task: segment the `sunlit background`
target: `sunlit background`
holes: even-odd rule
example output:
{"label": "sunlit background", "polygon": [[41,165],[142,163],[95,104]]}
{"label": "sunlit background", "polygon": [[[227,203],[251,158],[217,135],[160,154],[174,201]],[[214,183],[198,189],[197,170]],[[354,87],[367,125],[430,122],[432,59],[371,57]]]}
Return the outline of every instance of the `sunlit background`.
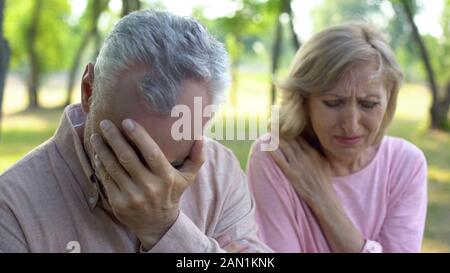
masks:
{"label": "sunlit background", "polygon": [[[180,15],[197,17],[226,46],[230,54],[233,82],[224,109],[217,118],[235,114],[237,119],[255,120],[257,116],[267,118],[271,105],[278,102],[278,90],[272,88],[272,80],[285,76],[292,58],[298,47],[315,33],[328,26],[350,20],[364,20],[372,23],[382,30],[389,40],[405,73],[405,82],[400,93],[396,117],[389,130],[389,134],[405,138],[418,146],[425,152],[429,165],[429,207],[423,252],[450,252],[450,131],[448,110],[450,103],[450,0],[341,0],[199,0],[181,1],[177,0],[155,1],[123,0],[6,0],[4,8],[3,33],[11,48],[11,53],[3,96],[0,138],[0,174],[28,152],[53,134],[65,105],[80,101],[80,76],[87,62],[94,62],[102,41],[120,17],[134,9],[155,8],[167,10]],[[221,141],[233,150],[245,171],[248,153],[252,140],[239,141]],[[435,100],[445,113],[439,117],[432,117],[429,112]],[[405,7],[409,7],[414,22],[409,21]],[[437,96],[433,98],[430,86],[436,85]],[[413,35],[413,24],[418,28],[418,36]],[[426,56],[419,49],[420,42],[424,45]],[[431,70],[425,69],[425,58],[429,62]],[[240,125],[246,128],[245,122]],[[449,101],[446,105],[446,95]]]}

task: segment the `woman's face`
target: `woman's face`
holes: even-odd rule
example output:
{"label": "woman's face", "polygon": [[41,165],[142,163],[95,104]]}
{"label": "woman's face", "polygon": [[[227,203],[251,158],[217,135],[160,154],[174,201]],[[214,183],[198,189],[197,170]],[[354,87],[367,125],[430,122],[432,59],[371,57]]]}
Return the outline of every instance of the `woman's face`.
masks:
{"label": "woman's face", "polygon": [[340,160],[349,161],[356,160],[366,152],[373,144],[382,122],[385,113],[388,100],[387,92],[380,77],[376,79],[370,79],[376,72],[377,67],[374,65],[361,64],[353,67],[337,84],[333,89],[324,94],[310,97],[307,101],[307,109],[312,127],[327,157]]}

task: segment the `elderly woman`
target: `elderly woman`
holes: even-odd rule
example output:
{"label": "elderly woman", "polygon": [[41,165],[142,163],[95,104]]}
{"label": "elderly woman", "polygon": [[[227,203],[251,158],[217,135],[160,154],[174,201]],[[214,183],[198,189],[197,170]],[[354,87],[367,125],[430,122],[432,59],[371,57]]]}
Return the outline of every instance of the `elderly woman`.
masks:
{"label": "elderly woman", "polygon": [[317,34],[299,50],[295,57],[288,78],[279,84],[285,95],[280,110],[280,144],[278,150],[271,152],[261,151],[261,145],[266,137],[261,138],[253,145],[247,169],[251,189],[254,195],[261,238],[277,252],[417,252],[421,250],[427,204],[426,186],[427,176],[426,158],[418,148],[405,140],[385,135],[385,131],[392,119],[395,112],[397,96],[403,75],[392,51],[380,32],[368,25],[352,23],[329,28]]}

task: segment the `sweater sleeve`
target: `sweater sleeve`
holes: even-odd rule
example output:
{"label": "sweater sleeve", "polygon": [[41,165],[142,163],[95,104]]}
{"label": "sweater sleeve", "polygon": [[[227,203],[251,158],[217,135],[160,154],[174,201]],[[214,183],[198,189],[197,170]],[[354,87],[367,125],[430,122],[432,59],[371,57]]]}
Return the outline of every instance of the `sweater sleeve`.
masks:
{"label": "sweater sleeve", "polygon": [[232,241],[246,241],[249,247],[248,252],[273,252],[257,237],[257,224],[254,217],[255,207],[248,186],[247,179],[236,158],[230,152],[227,157],[220,163],[225,165],[227,169],[227,177],[222,180],[227,190],[222,201],[224,205],[220,215],[220,220],[216,228],[214,236],[208,236],[196,226],[190,218],[185,214],[182,211],[175,223],[161,239],[149,252],[185,252],[208,253],[226,252],[223,248],[225,243],[223,238],[228,237]]}
{"label": "sweater sleeve", "polygon": [[404,163],[398,167],[398,174],[392,179],[399,185],[392,188],[390,201],[387,210],[386,218],[377,240],[383,247],[384,252],[420,252],[421,250],[425,224],[427,205],[427,166],[425,157],[421,151],[419,153],[411,155],[404,161],[412,163]]}
{"label": "sweater sleeve", "polygon": [[[256,143],[253,147],[249,159],[247,169],[247,174],[251,190],[255,199],[256,207],[256,218],[259,225],[259,235],[264,242],[276,252],[302,252],[298,232],[294,206],[291,194],[288,189],[289,182],[267,152],[261,152],[260,143]],[[278,150],[277,152],[282,153]]]}
{"label": "sweater sleeve", "polygon": [[25,237],[19,224],[12,211],[4,201],[0,197],[0,253],[16,253],[29,252]]}

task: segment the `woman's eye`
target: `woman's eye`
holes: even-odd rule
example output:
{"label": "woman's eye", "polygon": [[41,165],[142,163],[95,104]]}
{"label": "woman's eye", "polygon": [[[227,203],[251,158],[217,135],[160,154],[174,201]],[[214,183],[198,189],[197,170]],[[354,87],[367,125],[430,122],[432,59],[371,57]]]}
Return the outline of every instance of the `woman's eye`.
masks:
{"label": "woman's eye", "polygon": [[337,107],[341,105],[342,105],[342,101],[338,100],[326,100],[328,101],[323,101],[323,102],[326,106],[332,108]]}
{"label": "woman's eye", "polygon": [[380,103],[378,102],[362,101],[361,100],[360,105],[364,108],[371,109],[378,105]]}

